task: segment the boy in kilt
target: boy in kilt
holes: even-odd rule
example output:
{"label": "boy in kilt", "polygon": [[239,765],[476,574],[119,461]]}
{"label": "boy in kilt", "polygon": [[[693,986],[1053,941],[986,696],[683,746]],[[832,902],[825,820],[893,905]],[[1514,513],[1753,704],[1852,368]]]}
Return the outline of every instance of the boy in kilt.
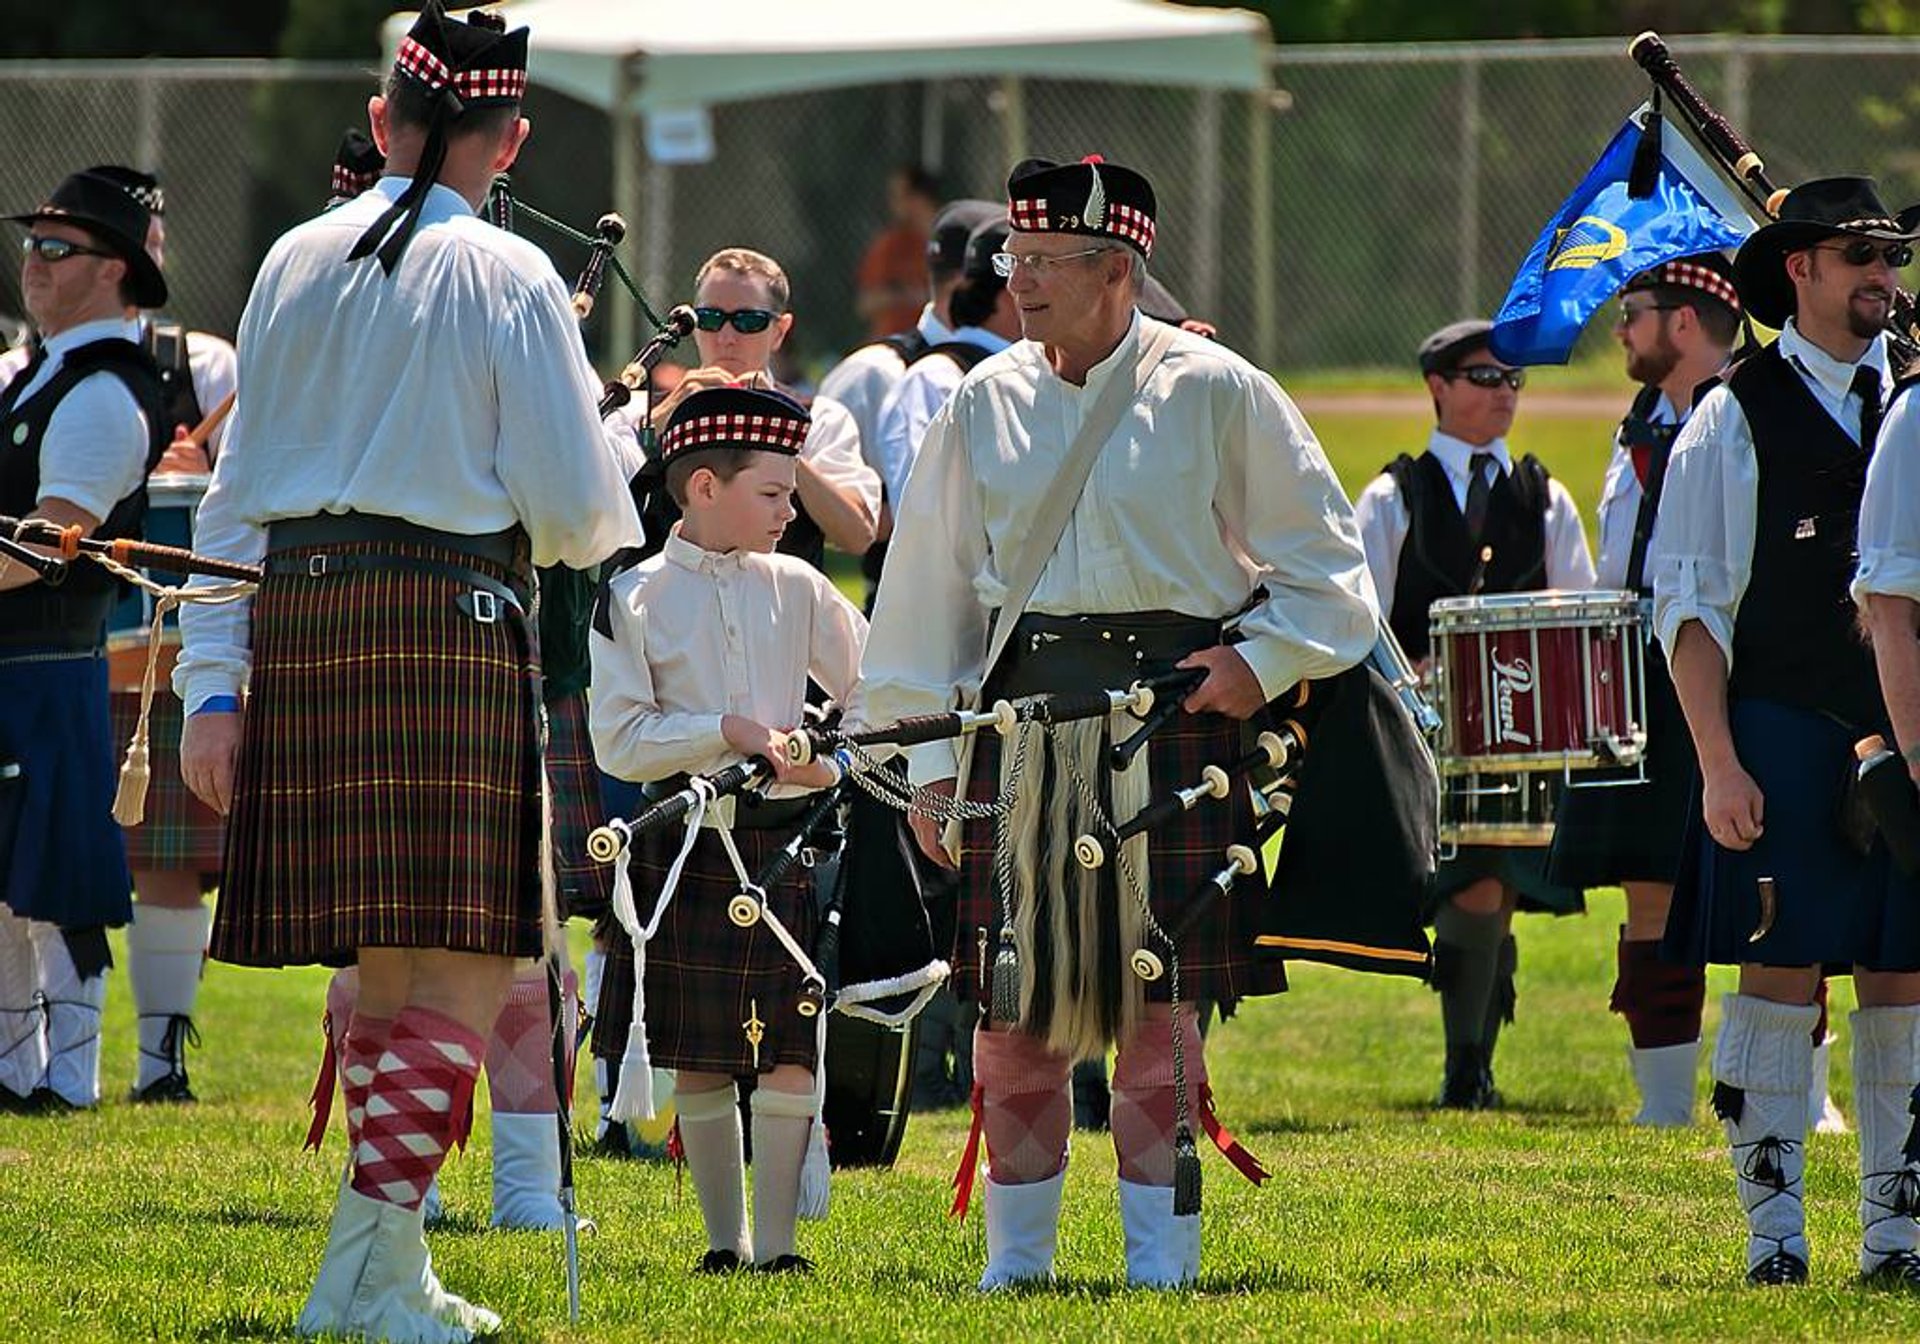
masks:
{"label": "boy in kilt", "polygon": [[[1422,341],[1417,360],[1437,418],[1424,452],[1397,458],[1357,498],[1354,509],[1384,612],[1407,655],[1424,669],[1430,658],[1430,606],[1437,599],[1459,596],[1592,587],[1594,571],[1575,502],[1531,453],[1516,460],[1505,441],[1517,411],[1526,371],[1504,366],[1490,350],[1491,322],[1469,318],[1442,327]],[[1439,1107],[1483,1110],[1500,1104],[1491,1068],[1502,1025],[1514,1020],[1517,953],[1511,922],[1516,909],[1571,913],[1582,909],[1582,892],[1546,879],[1544,847],[1464,846],[1435,873],[1429,892],[1434,935],[1432,987],[1440,995],[1445,1052]]]}
{"label": "boy in kilt", "polygon": [[357,964],[361,983],[342,1072],[352,1159],[299,1332],[444,1342],[499,1329],[499,1317],[446,1292],[433,1274],[423,1234],[425,1191],[462,1130],[476,1075],[519,959],[542,955],[544,849],[538,675],[530,611],[532,565],[591,566],[640,536],[564,285],[544,253],[475,217],[494,175],[511,165],[530,128],[518,112],[526,81],[527,33],[481,13],[459,23],[430,3],[406,37],[368,118],[389,170],[371,190],[288,232],[269,251],[240,324],[242,402],[200,515],[200,546],[228,558],[264,559],[265,576],[250,606],[189,610],[175,683],[188,707],[182,767],[196,793],[230,815],[225,881],[213,931],[213,956],[245,965]]}
{"label": "boy in kilt", "polygon": [[[778,392],[723,386],[693,393],[677,405],[661,439],[666,485],[682,515],[661,552],[611,579],[592,630],[592,738],[599,766],[618,778],[655,783],[758,756],[774,765],[777,783],[763,794],[718,799],[692,835],[667,827],[639,837],[629,860],[642,924],[652,928],[640,950],[618,941],[609,953],[598,1017],[599,1041],[627,1044],[619,1088],[642,1086],[651,1062],[674,1071],[678,1125],[709,1239],[697,1272],[809,1272],[813,1266],[793,1249],[802,1171],[816,1119],[817,1020],[801,1012],[802,971],[762,919],[743,930],[726,913],[742,882],[729,846],[752,877],[793,837],[809,790],[832,786],[839,773],[830,761],[792,768],[784,753],[784,730],[801,720],[809,676],[843,705],[853,694],[867,623],[817,568],[775,549],[795,514],[796,462],[810,430],[807,411]],[[817,922],[810,869],[798,864],[766,893],[767,907],[804,949],[813,948]],[[734,1078],[758,1075],[751,1101],[754,1168],[751,1236],[742,1197],[743,1141]],[[663,891],[677,867],[678,887]]]}
{"label": "boy in kilt", "polygon": [[[1913,260],[1911,210],[1895,219],[1866,178],[1807,181],[1786,195],[1775,220],[1748,237],[1735,257],[1735,285],[1749,315],[1781,332],[1777,341],[1742,360],[1697,407],[1675,443],[1652,546],[1655,622],[1700,765],[1701,793],[1693,808],[1662,950],[1684,964],[1738,964],[1738,992],[1726,996],[1713,1059],[1713,1108],[1723,1123],[1749,1232],[1745,1263],[1750,1284],[1803,1283],[1809,1274],[1803,1187],[1817,987],[1823,973],[1852,973],[1860,1006],[1850,1019],[1860,1155],[1860,1273],[1871,1284],[1920,1287],[1920,1229],[1913,1218],[1920,1163],[1908,1102],[1920,1077],[1920,909],[1913,880],[1892,876],[1885,847],[1864,843],[1848,795],[1857,738],[1887,729],[1887,709],[1850,592],[1858,560],[1866,593],[1886,581],[1886,533],[1855,555],[1862,494],[1889,387],[1886,329],[1898,270]],[[1890,659],[1900,654],[1899,606],[1870,606],[1876,645]]]}
{"label": "boy in kilt", "polygon": [[[95,565],[77,565],[54,585],[18,558],[0,560],[0,1110],[61,1110],[98,1104],[101,1016],[110,961],[106,929],[130,921],[130,880],[123,837],[111,814],[117,763],[111,736],[105,639],[117,583]],[[36,211],[6,217],[27,227],[20,291],[41,338],[37,352],[0,393],[0,513],[40,518],[102,538],[137,537],[147,504],[145,480],[165,447],[162,383],[128,309],[165,303],[167,283],[144,247],[151,212],[110,177],[89,170],[65,178]]]}
{"label": "boy in kilt", "polygon": [[[936,793],[992,803],[1014,785],[1019,806],[1005,819],[967,822],[951,852],[934,815],[913,813],[915,838],[931,862],[962,869],[951,984],[983,1005],[973,1053],[976,1136],[984,1134],[988,1165],[984,1290],[1051,1277],[1071,1120],[1069,1076],[1074,1061],[1117,1046],[1111,1115],[1129,1283],[1165,1287],[1192,1282],[1200,1264],[1197,1164],[1189,1121],[1208,1114],[1206,1077],[1193,1000],[1214,999],[1229,1014],[1240,999],[1283,989],[1281,965],[1251,956],[1259,899],[1250,880],[1179,941],[1177,1003],[1171,975],[1144,986],[1128,966],[1149,916],[1164,928],[1220,868],[1228,842],[1253,842],[1246,783],[1121,850],[1140,887],[1080,871],[1070,856],[1074,835],[1095,825],[1070,766],[1116,822],[1241,750],[1242,726],[1302,679],[1333,675],[1361,661],[1378,638],[1377,610],[1349,504],[1304,420],[1273,380],[1224,347],[1141,316],[1136,308],[1156,230],[1156,194],[1142,174],[1095,157],[1077,163],[1021,162],[1008,179],[1010,234],[994,268],[1006,278],[1026,339],[976,365],[931,421],[902,497],[862,674],[868,717],[877,722],[1029,693],[1113,687],[1179,665],[1198,677],[1180,712],[1122,772],[1109,769],[1103,747],[1135,720],[1099,718],[1033,743],[1020,774],[1013,749],[982,739],[964,771],[954,743],[933,743],[908,753],[910,780]],[[1008,893],[992,878],[994,825],[1005,824],[1014,850]],[[970,1188],[977,1149],[970,1143],[960,1181]],[[989,652],[990,629],[1005,643],[998,659]],[[1238,644],[1223,629],[1237,615]]]}

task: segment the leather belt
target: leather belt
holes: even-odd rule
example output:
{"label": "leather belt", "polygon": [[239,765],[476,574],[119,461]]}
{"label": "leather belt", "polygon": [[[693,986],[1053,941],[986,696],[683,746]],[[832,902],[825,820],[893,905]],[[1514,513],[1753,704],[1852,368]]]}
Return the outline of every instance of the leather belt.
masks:
{"label": "leather belt", "polygon": [[357,543],[397,543],[430,547],[456,552],[508,569],[514,568],[525,533],[517,526],[487,534],[468,534],[443,531],[395,517],[349,511],[343,514],[321,514],[300,518],[276,520],[268,524],[268,552]]}
{"label": "leather belt", "polygon": [[270,552],[265,561],[266,575],[298,575],[315,579],[354,573],[400,571],[430,574],[451,580],[469,588],[454,599],[457,607],[480,624],[492,624],[501,618],[502,607],[524,616],[524,606],[509,584],[474,569],[421,557],[396,554],[311,552],[303,554],[279,554]]}

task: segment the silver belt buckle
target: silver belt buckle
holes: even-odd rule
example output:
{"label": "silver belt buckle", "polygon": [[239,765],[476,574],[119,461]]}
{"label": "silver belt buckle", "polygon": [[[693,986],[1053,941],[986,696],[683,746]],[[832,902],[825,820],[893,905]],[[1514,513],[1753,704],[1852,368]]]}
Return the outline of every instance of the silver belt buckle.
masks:
{"label": "silver belt buckle", "polygon": [[307,576],[311,578],[320,578],[326,576],[329,556],[325,553],[317,553],[309,556],[307,560]]}
{"label": "silver belt buckle", "polygon": [[474,619],[481,624],[493,624],[499,620],[499,598],[491,591],[476,588],[471,591]]}

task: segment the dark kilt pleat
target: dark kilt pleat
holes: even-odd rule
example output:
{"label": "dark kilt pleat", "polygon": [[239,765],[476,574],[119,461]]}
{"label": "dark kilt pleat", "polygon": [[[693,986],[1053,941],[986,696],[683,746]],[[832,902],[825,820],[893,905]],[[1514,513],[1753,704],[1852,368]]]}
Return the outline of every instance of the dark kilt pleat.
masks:
{"label": "dark kilt pleat", "polygon": [[1581,888],[1636,882],[1672,883],[1681,865],[1686,818],[1700,787],[1690,735],[1658,645],[1648,647],[1646,659],[1648,742],[1645,754],[1645,782],[1594,787],[1595,782],[1628,778],[1634,772],[1620,771],[1591,775],[1562,790],[1555,816],[1555,830],[1545,874],[1552,883]]}
{"label": "dark kilt pleat", "polygon": [[[254,661],[211,955],[248,965],[345,964],[364,946],[419,947],[522,957],[540,953],[540,763],[535,672],[524,623],[509,613],[488,625],[475,621],[454,604],[468,587],[439,574],[387,569],[322,577],[270,573],[255,598],[252,619]],[[504,571],[457,552],[386,542],[328,546],[288,553],[399,553],[508,578]]]}
{"label": "dark kilt pleat", "polygon": [[[1182,996],[1188,999],[1212,999],[1229,1011],[1240,999],[1280,993],[1286,989],[1285,967],[1279,959],[1252,955],[1266,883],[1262,875],[1241,878],[1230,900],[1186,935],[1179,948]],[[1207,800],[1149,836],[1150,900],[1156,921],[1164,926],[1176,919],[1200,886],[1224,866],[1229,844],[1244,843],[1258,851],[1250,793],[1244,780],[1237,780],[1228,800]],[[1000,916],[995,888],[993,820],[965,824],[950,983],[964,1001],[987,1002],[979,961],[981,930],[985,928],[989,961]],[[1181,714],[1153,736],[1146,751],[1153,800],[1196,782],[1208,764],[1229,765],[1242,754],[1242,724],[1223,716]],[[966,794],[971,801],[990,802],[999,796],[1001,738],[982,731],[974,751]],[[1149,1001],[1166,1001],[1172,992],[1168,977],[1146,984]],[[1046,782],[1045,787],[1071,787],[1065,779]],[[1112,862],[1104,869],[1112,886]]]}
{"label": "dark kilt pleat", "polygon": [[[1845,974],[1850,966],[1906,973],[1920,968],[1920,884],[1895,874],[1883,843],[1864,856],[1846,840],[1841,823],[1843,800],[1855,766],[1853,729],[1818,712],[1755,699],[1735,699],[1729,706],[1729,725],[1740,760],[1765,796],[1764,833],[1747,852],[1722,849],[1707,833],[1697,799],[1688,820],[1687,856],[1677,880],[1662,956],[1688,965],[1755,963],[1779,966],[1825,965],[1831,974]],[[1775,880],[1776,914],[1771,930],[1757,942],[1747,941],[1761,920],[1757,881],[1763,875]]]}
{"label": "dark kilt pleat", "polygon": [[[182,778],[180,759],[183,705],[163,683],[157,690],[150,709],[148,743],[150,778],[142,824],[124,830],[129,864],[134,871],[184,871],[217,875],[222,862],[225,839],[224,819],[194,796]],[[111,712],[116,761],[123,756],[137,725],[140,703],[139,692],[120,690],[111,694]]]}
{"label": "dark kilt pleat", "polygon": [[47,661],[24,661],[25,649],[10,649],[0,657],[0,765],[18,765],[20,774],[0,781],[0,901],[18,916],[76,929],[126,925],[131,917],[131,885],[121,831],[110,815],[119,764],[113,753],[107,700],[108,668],[104,656],[56,656]]}
{"label": "dark kilt pleat", "polygon": [[548,728],[546,767],[552,815],[551,844],[560,917],[600,918],[609,908],[613,868],[587,856],[587,835],[609,817],[588,733],[586,695],[578,692],[547,703]]}
{"label": "dark kilt pleat", "polygon": [[[716,832],[703,828],[661,925],[646,949],[646,1019],[649,1054],[656,1067],[740,1075],[769,1071],[777,1064],[817,1065],[815,1020],[796,1011],[803,980],[800,969],[763,922],[744,930],[731,923],[725,909],[740,885]],[[634,961],[631,941],[616,923],[612,930],[594,1033],[594,1053],[618,1061],[631,1026]],[[813,950],[817,924],[812,869],[797,864],[768,894],[768,903],[803,949]],[[641,919],[647,918],[685,833],[671,826],[642,837],[633,855],[632,881]],[[736,829],[732,834],[748,872],[756,875],[795,832],[790,826],[762,830]],[[743,1025],[754,1015],[764,1024],[757,1064]]]}
{"label": "dark kilt pleat", "polygon": [[1441,902],[1484,878],[1492,878],[1517,892],[1517,909],[1522,913],[1579,914],[1585,911],[1583,890],[1551,882],[1547,873],[1548,851],[1545,847],[1497,846],[1460,846],[1453,858],[1440,861],[1430,887],[1430,897],[1425,917],[1429,923]]}

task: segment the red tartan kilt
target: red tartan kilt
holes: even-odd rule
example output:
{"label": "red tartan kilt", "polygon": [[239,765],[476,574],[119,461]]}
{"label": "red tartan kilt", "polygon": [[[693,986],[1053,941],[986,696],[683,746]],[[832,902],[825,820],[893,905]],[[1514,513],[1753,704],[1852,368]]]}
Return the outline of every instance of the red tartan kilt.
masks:
{"label": "red tartan kilt", "polygon": [[[725,907],[741,886],[715,830],[703,829],[654,938],[647,943],[645,1012],[649,1053],[654,1066],[738,1075],[769,1071],[778,1064],[816,1065],[816,1019],[802,1016],[796,1008],[804,981],[800,969],[763,922],[744,930],[731,923]],[[634,961],[631,941],[616,923],[605,967],[594,1039],[594,1053],[618,1061],[631,1026]],[[813,954],[817,923],[812,870],[796,864],[768,895],[769,904],[802,948]],[[632,875],[639,918],[646,920],[685,833],[671,826],[643,837],[634,855]],[[755,875],[794,834],[791,826],[762,830],[734,829],[733,836],[747,871]],[[764,1024],[757,1065],[743,1025],[754,1015]]]}
{"label": "red tartan kilt", "polygon": [[[225,834],[224,820],[192,794],[182,779],[180,760],[183,705],[163,683],[154,694],[150,712],[148,741],[150,780],[142,824],[124,830],[129,866],[135,871],[186,871],[216,876],[221,866]],[[139,714],[139,691],[115,690],[110,697],[116,772],[135,731]]]}
{"label": "red tartan kilt", "polygon": [[[1281,993],[1287,988],[1283,966],[1278,960],[1253,956],[1253,939],[1260,926],[1258,902],[1265,899],[1265,877],[1249,875],[1239,881],[1231,898],[1189,932],[1180,944],[1181,993],[1186,1000],[1212,999],[1228,1008],[1242,998]],[[1176,919],[1201,885],[1226,865],[1226,847],[1237,842],[1258,849],[1249,790],[1238,778],[1228,800],[1208,799],[1149,836],[1150,900],[1156,921],[1166,926]],[[994,822],[971,821],[964,826],[951,985],[962,998],[984,1001],[978,964],[980,929],[988,930],[988,958],[999,917],[994,874]],[[1151,737],[1146,752],[1153,800],[1197,782],[1208,764],[1229,765],[1242,754],[1240,723],[1216,714],[1181,714]],[[991,803],[999,794],[1001,738],[991,732],[981,732],[970,767],[967,798]],[[1165,977],[1145,986],[1150,1002],[1170,999],[1170,981]]]}
{"label": "red tartan kilt", "polygon": [[598,918],[609,910],[613,866],[590,859],[586,847],[588,833],[608,820],[588,731],[586,695],[580,692],[548,703],[546,767],[551,805],[551,844],[560,917]]}
{"label": "red tartan kilt", "polygon": [[[219,959],[248,965],[345,964],[364,946],[418,947],[527,958],[541,952],[540,762],[534,668],[524,622],[510,613],[483,625],[454,605],[467,586],[442,575],[386,568],[322,577],[270,573],[253,601],[252,626],[254,660],[211,953]],[[504,571],[457,552],[381,541],[290,552],[403,554],[505,577]]]}

